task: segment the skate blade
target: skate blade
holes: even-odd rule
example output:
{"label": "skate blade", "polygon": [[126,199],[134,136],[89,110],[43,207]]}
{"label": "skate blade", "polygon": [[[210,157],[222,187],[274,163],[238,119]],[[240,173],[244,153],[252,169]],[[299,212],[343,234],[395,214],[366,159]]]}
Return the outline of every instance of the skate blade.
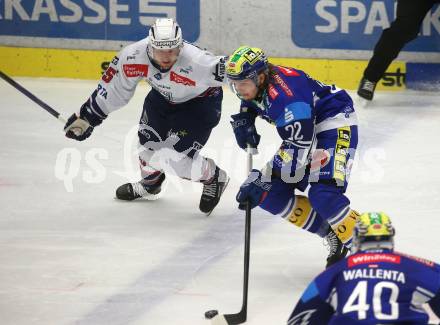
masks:
{"label": "skate blade", "polygon": [[[229,183],[230,179],[230,177],[228,177],[225,185],[221,193],[220,198],[221,200],[221,197],[223,194]],[[220,199],[216,206],[210,211],[206,213],[205,212],[205,216],[208,216],[206,217],[210,216],[210,215],[214,210],[215,208],[218,204],[219,202],[220,204]]]}
{"label": "skate blade", "polygon": [[168,184],[168,183],[167,179],[165,179],[162,184],[161,187],[161,191],[157,194],[146,194],[143,196],[139,198],[132,200],[128,200],[118,199],[115,195],[114,198],[115,200],[125,202],[131,202],[138,201],[136,202],[149,201],[154,201],[159,199],[164,195],[162,194],[166,191]]}
{"label": "skate blade", "polygon": [[150,201],[154,201],[159,199],[162,196],[160,192],[159,194],[154,195],[154,194],[145,195],[145,196],[136,199],[130,200],[126,200],[120,199],[115,196],[114,195],[114,200],[121,202],[128,202],[126,203],[135,202]]}

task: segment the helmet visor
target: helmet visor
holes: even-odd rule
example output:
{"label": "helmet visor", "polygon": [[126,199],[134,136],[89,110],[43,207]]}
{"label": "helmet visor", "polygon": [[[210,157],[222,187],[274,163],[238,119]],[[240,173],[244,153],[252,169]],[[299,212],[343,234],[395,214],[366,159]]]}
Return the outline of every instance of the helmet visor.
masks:
{"label": "helmet visor", "polygon": [[231,90],[241,99],[246,100],[250,100],[254,99],[258,91],[257,85],[253,79],[249,79],[237,80],[228,79],[228,82]]}

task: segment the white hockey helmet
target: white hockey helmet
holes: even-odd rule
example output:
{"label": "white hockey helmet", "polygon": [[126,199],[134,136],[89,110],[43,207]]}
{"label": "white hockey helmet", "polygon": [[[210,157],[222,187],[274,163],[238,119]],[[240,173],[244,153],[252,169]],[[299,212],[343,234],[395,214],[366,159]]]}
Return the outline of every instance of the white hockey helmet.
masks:
{"label": "white hockey helmet", "polygon": [[182,47],[183,42],[182,37],[182,32],[180,27],[174,19],[166,18],[159,18],[151,27],[149,31],[149,45],[154,48],[159,50],[166,49],[173,49]]}

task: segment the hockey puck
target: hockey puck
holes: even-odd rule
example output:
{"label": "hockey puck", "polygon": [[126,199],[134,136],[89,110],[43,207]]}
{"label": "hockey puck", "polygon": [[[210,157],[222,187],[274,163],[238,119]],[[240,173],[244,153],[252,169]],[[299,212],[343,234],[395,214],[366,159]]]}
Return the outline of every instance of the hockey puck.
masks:
{"label": "hockey puck", "polygon": [[205,318],[207,319],[211,319],[215,317],[217,314],[218,316],[218,310],[210,310],[206,312],[205,313]]}

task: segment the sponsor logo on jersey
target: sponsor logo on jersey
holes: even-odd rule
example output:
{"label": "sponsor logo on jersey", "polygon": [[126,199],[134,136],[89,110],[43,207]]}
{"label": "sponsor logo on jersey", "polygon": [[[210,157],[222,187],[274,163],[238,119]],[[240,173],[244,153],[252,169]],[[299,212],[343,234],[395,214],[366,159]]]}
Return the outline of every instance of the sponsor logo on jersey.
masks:
{"label": "sponsor logo on jersey", "polygon": [[158,73],[154,75],[154,78],[158,79],[156,80],[161,80],[162,78],[161,72],[160,74],[158,71]]}
{"label": "sponsor logo on jersey", "polygon": [[312,161],[310,165],[310,170],[314,172],[314,171],[318,171],[322,168],[326,166],[330,161],[331,156],[330,152],[324,149],[316,149],[313,154],[312,157]]}
{"label": "sponsor logo on jersey", "polygon": [[101,96],[106,99],[107,99],[108,92],[107,91],[101,84],[98,84],[97,90],[97,94]]}
{"label": "sponsor logo on jersey", "polygon": [[269,96],[272,100],[274,100],[278,97],[279,93],[274,86],[270,84],[268,88],[268,92]]}
{"label": "sponsor logo on jersey", "polygon": [[291,122],[295,119],[295,117],[292,111],[290,110],[286,107],[285,110],[284,119],[286,124],[290,123]]}
{"label": "sponsor logo on jersey", "polygon": [[141,76],[146,77],[148,74],[148,65],[140,64],[124,64],[123,67],[124,74],[129,78],[133,77],[137,77]]}
{"label": "sponsor logo on jersey", "polygon": [[225,58],[221,58],[219,61],[219,63],[217,63],[215,72],[213,73],[215,81],[223,82],[225,75]]}
{"label": "sponsor logo on jersey", "polygon": [[172,71],[170,73],[170,81],[188,86],[196,86],[196,82],[186,77],[178,75],[178,74]]}
{"label": "sponsor logo on jersey", "polygon": [[428,266],[433,267],[435,266],[435,263],[429,260],[415,256],[410,255],[403,253],[398,252],[398,254],[406,257],[412,260],[419,262]]}
{"label": "sponsor logo on jersey", "polygon": [[291,97],[293,96],[293,92],[291,90],[287,85],[283,79],[277,74],[274,74],[273,77],[276,83],[280,85],[282,89],[287,96]]}
{"label": "sponsor logo on jersey", "polygon": [[375,253],[367,253],[363,254],[357,254],[353,255],[348,258],[348,265],[349,267],[353,267],[357,265],[374,263],[385,262],[389,263],[400,264],[401,260],[400,256],[391,254]]}
{"label": "sponsor logo on jersey", "polygon": [[277,154],[281,158],[283,162],[287,164],[293,160],[293,156],[287,151],[283,149],[280,149]]}

